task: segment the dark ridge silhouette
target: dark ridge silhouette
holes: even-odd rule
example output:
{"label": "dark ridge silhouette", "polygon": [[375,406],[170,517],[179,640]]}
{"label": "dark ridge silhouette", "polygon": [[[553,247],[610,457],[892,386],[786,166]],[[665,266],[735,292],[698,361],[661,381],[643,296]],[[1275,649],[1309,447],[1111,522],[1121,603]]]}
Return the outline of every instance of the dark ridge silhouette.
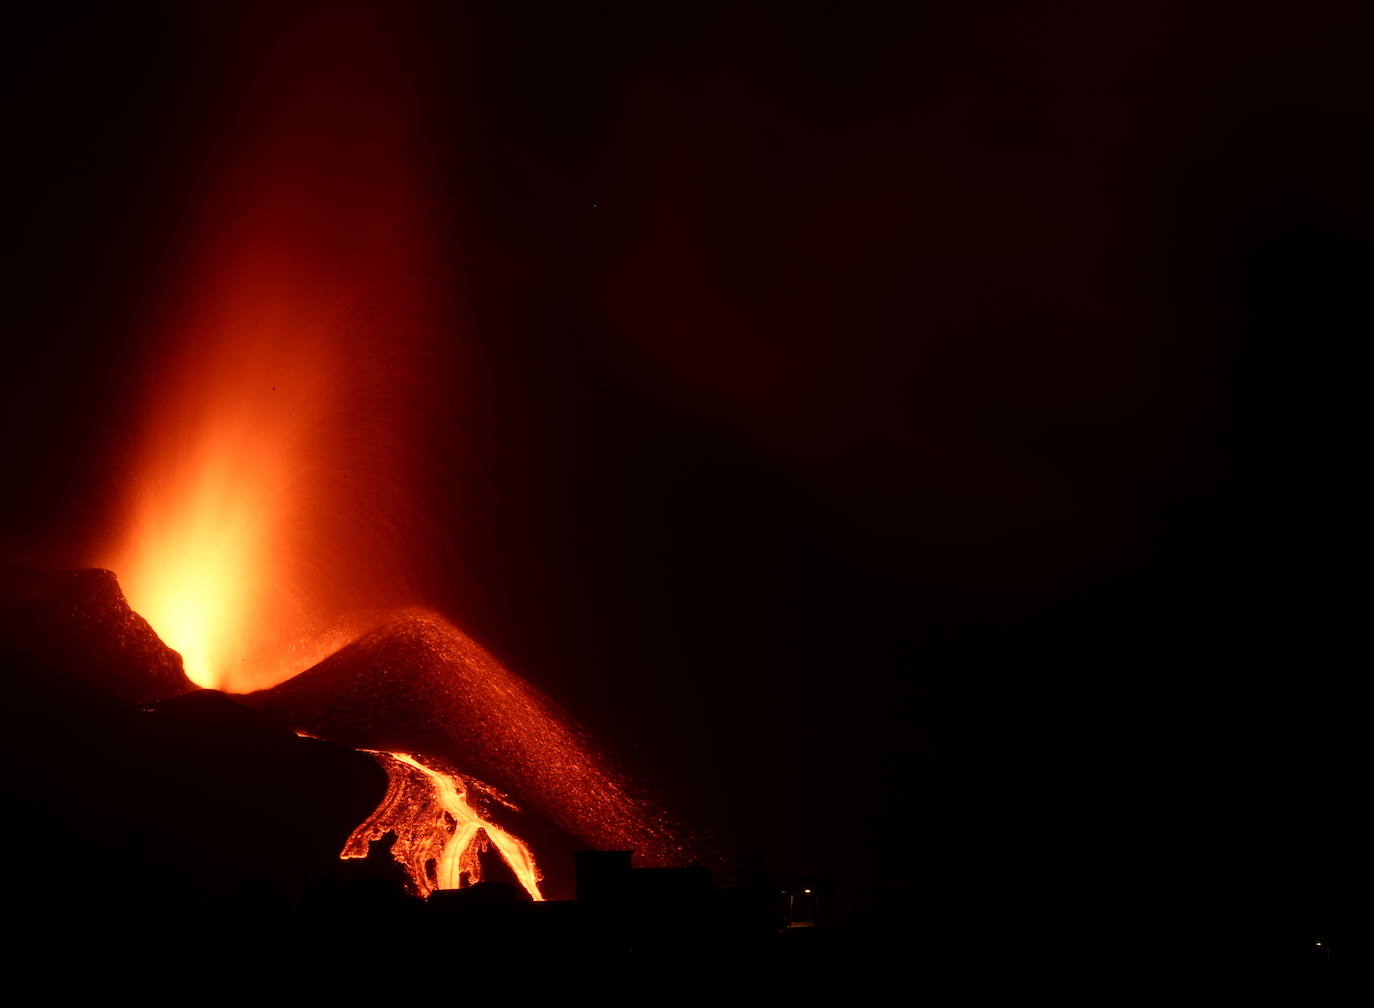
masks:
{"label": "dark ridge silhouette", "polygon": [[129,700],[161,699],[197,688],[184,675],[180,656],[161,641],[145,620],[130,608],[114,574],[108,570],[42,571],[12,568],[0,572],[0,641],[11,648],[60,667],[66,675],[106,694]]}
{"label": "dark ridge silhouette", "polygon": [[7,700],[0,715],[0,752],[6,783],[6,827],[2,841],[10,912],[41,925],[65,929],[76,912],[83,928],[113,930],[110,941],[126,940],[131,930],[146,929],[149,938],[175,936],[178,928],[222,926],[235,919],[283,913],[300,907],[338,868],[338,851],[351,830],[374,807],[385,787],[385,775],[371,758],[342,747],[298,737],[223,694],[201,690],[142,705],[103,695],[56,666],[10,650],[0,655],[0,686]]}

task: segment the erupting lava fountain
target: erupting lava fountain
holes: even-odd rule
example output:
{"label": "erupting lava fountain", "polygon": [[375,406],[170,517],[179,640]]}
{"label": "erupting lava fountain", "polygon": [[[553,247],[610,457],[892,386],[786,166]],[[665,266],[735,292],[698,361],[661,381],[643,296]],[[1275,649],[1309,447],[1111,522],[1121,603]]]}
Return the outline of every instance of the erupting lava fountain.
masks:
{"label": "erupting lava fountain", "polygon": [[243,694],[303,732],[377,753],[392,782],[383,804],[349,841],[344,857],[366,855],[367,841],[395,831],[394,853],[421,894],[480,878],[476,850],[490,842],[535,899],[540,875],[528,847],[481,815],[505,801],[493,784],[589,845],[633,848],[650,865],[690,860],[666,816],[637,796],[556,707],[441,617],[414,609],[406,571],[429,534],[412,496],[424,433],[418,405],[436,406],[422,378],[427,357],[454,325],[441,285],[440,241],[433,231],[435,188],[426,154],[426,99],[401,27],[379,12],[346,7],[322,19],[279,13],[269,29],[245,17],[232,40],[234,80],[226,86],[174,293],[156,312],[164,351],[150,374],[122,520],[101,565],[115,570],[132,606],[183,659],[187,676],[199,686]]}

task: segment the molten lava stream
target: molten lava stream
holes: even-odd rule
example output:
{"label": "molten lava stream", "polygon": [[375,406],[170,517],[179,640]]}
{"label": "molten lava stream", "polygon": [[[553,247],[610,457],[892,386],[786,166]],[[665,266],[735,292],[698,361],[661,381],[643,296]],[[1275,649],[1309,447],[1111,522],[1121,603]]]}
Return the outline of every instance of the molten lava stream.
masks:
{"label": "molten lava stream", "polygon": [[366,859],[370,843],[394,832],[397,838],[392,850],[394,859],[406,869],[418,894],[424,898],[435,889],[457,889],[482,881],[481,852],[492,844],[533,900],[543,900],[538,884],[542,878],[528,845],[480,815],[467,800],[474,790],[485,791],[490,798],[508,805],[497,792],[468,777],[431,768],[411,754],[364,750],[376,756],[388,773],[388,789],[378,808],[350,836],[340,856],[345,859]]}

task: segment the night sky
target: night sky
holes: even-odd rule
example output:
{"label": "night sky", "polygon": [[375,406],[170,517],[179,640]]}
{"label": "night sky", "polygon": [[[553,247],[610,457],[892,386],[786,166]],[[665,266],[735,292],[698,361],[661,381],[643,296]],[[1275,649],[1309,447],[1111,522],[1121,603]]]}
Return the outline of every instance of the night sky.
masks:
{"label": "night sky", "polygon": [[[569,710],[737,861],[757,847],[776,876],[828,876],[848,913],[900,907],[915,891],[946,886],[1232,884],[1261,877],[1321,893],[1368,885],[1370,491],[1366,487],[1374,206],[1367,7],[1316,2],[1281,15],[1243,4],[782,4],[403,4],[396,18],[431,106],[451,295],[462,320],[435,364],[453,396],[430,430],[440,475],[427,506],[444,535],[421,579],[427,600]],[[233,75],[233,31],[272,31],[273,16],[246,5],[172,3],[29,10],[4,32],[6,363],[3,535],[7,560],[80,566],[107,522],[151,346],[146,319],[169,273],[219,91]]]}

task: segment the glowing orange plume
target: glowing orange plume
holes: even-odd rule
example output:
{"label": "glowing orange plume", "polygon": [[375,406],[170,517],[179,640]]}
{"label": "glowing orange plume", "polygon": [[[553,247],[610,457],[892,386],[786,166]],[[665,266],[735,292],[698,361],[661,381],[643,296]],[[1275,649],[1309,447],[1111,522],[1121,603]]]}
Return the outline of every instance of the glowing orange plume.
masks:
{"label": "glowing orange plume", "polygon": [[368,605],[406,602],[405,570],[415,516],[407,450],[417,426],[411,407],[430,336],[439,325],[434,263],[416,109],[422,104],[382,26],[354,14],[291,21],[284,12],[271,26],[249,25],[240,38],[235,84],[223,101],[181,263],[158,314],[165,348],[146,391],[143,433],[134,444],[124,524],[99,564],[116,570],[131,604],[184,659],[187,673],[196,684],[240,692],[273,684],[312,664],[348,638],[323,634],[337,614]]}

